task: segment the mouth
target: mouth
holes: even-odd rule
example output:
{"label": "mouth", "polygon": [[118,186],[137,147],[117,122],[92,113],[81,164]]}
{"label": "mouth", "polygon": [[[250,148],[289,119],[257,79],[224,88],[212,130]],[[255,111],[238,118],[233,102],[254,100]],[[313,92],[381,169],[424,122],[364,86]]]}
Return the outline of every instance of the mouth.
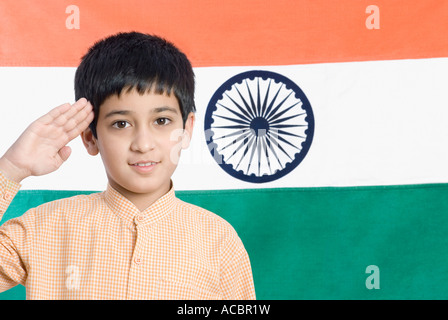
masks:
{"label": "mouth", "polygon": [[140,173],[148,173],[152,171],[156,166],[159,162],[153,161],[138,161],[140,162],[130,163],[128,164],[135,170]]}
{"label": "mouth", "polygon": [[142,162],[132,163],[130,164],[131,166],[146,167],[152,166],[157,164],[159,162],[148,161],[150,162]]}

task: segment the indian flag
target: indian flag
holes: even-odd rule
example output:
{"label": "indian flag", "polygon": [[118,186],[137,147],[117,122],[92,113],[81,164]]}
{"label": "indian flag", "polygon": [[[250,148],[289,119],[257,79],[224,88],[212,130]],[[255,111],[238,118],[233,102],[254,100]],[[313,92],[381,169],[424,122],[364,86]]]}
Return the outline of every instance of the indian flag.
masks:
{"label": "indian flag", "polygon": [[[81,57],[95,41],[117,32],[134,31],[160,35],[176,44],[192,61],[196,77],[196,123],[190,148],[183,152],[172,181],[179,197],[217,213],[233,225],[243,241],[251,259],[257,299],[444,299],[448,298],[448,236],[448,108],[446,95],[448,88],[448,2],[439,0],[395,1],[338,0],[332,1],[278,0],[213,1],[183,0],[163,1],[125,0],[49,0],[43,1],[7,0],[0,3],[0,81],[2,92],[0,138],[0,154],[4,153],[30,123],[57,105],[74,101],[73,78]],[[79,138],[71,142],[72,156],[58,171],[46,176],[28,178],[1,222],[24,213],[28,208],[62,197],[105,190],[107,182],[101,158],[88,156]],[[0,294],[0,299],[21,299],[26,297],[22,286]]]}

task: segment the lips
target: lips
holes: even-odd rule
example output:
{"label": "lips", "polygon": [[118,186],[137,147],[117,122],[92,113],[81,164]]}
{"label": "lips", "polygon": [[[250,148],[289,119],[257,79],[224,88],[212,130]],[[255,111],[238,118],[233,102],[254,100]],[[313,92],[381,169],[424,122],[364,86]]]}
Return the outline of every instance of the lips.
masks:
{"label": "lips", "polygon": [[153,161],[149,161],[143,160],[145,161],[142,161],[132,162],[128,164],[135,170],[140,173],[148,173],[152,171],[156,166],[159,162]]}
{"label": "lips", "polygon": [[141,162],[130,164],[132,166],[147,167],[147,166],[156,165],[157,163],[158,162],[154,162],[150,161],[151,162]]}

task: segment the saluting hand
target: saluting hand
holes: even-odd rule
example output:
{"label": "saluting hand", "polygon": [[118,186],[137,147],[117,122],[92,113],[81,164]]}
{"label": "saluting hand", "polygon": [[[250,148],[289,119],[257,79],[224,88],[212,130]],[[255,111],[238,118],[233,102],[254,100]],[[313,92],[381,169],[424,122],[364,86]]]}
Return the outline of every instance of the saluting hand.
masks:
{"label": "saluting hand", "polygon": [[33,122],[22,134],[0,159],[0,171],[10,179],[19,182],[29,176],[36,176],[48,174],[56,170],[67,160],[71,153],[71,149],[67,144],[85,130],[94,118],[93,110],[91,105],[84,97],[72,104],[67,103],[55,108],[45,115]]}

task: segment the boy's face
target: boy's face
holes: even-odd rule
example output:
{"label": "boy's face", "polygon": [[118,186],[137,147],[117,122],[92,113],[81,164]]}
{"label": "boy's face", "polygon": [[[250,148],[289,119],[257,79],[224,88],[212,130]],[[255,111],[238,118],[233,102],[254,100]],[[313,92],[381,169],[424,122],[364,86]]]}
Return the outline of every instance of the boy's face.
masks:
{"label": "boy's face", "polygon": [[141,95],[135,90],[128,91],[124,90],[120,96],[114,95],[106,99],[100,108],[97,124],[97,140],[88,128],[82,135],[83,141],[89,153],[93,155],[100,153],[104,164],[110,185],[131,201],[142,210],[163,195],[169,190],[171,177],[177,165],[177,161],[182,149],[188,147],[192,132],[194,121],[194,113],[189,115],[184,127],[180,108],[175,95],[158,94],[151,92]]}

